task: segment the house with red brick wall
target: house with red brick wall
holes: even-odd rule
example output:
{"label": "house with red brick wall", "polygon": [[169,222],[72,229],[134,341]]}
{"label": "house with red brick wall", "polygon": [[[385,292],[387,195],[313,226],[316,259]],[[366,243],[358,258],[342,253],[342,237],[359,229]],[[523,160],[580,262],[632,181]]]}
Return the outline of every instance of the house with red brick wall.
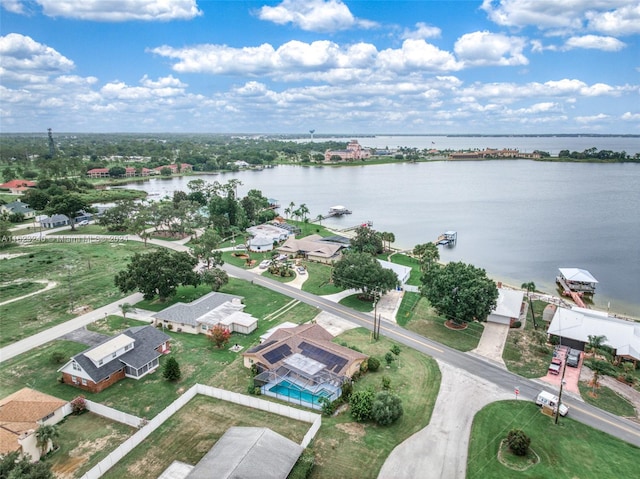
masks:
{"label": "house with red brick wall", "polygon": [[99,344],[75,356],[57,371],[62,373],[64,383],[69,384],[84,390],[97,393],[126,377],[132,378],[137,380],[156,370],[159,365],[159,358],[170,351],[169,345],[170,337],[152,326],[144,326],[129,328],[122,333]]}

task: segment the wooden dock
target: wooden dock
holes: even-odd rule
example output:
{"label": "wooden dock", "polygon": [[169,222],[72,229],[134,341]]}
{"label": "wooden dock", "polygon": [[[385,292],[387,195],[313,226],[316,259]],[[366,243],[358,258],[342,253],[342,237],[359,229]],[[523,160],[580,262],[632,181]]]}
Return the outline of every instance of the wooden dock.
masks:
{"label": "wooden dock", "polygon": [[582,308],[586,308],[586,306],[582,299],[582,293],[576,292],[571,290],[571,289],[564,280],[561,276],[556,277],[556,282],[560,284],[563,289],[563,295],[570,296],[577,306]]}
{"label": "wooden dock", "polygon": [[457,231],[447,231],[439,236],[434,243],[438,246],[454,246],[457,242]]}

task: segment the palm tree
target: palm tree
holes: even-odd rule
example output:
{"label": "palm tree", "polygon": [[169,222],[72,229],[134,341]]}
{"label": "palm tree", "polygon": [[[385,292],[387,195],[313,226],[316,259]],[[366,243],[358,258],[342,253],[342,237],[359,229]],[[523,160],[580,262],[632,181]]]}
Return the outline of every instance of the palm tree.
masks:
{"label": "palm tree", "polygon": [[604,362],[600,361],[593,361],[590,366],[592,370],[593,375],[592,382],[592,395],[596,397],[596,390],[599,386],[599,379],[605,372],[606,367]]}
{"label": "palm tree", "polygon": [[306,205],[304,203],[300,205],[299,209],[302,220],[303,221],[305,220],[307,215],[310,211]]}
{"label": "palm tree", "polygon": [[318,216],[317,214],[316,220],[320,225],[320,226],[322,225],[322,221],[324,218],[325,217],[321,214],[319,214]]}
{"label": "palm tree", "polygon": [[536,287],[534,282],[532,280],[531,282],[523,283],[521,286],[521,288],[527,291],[527,295],[529,304],[529,308],[531,312],[532,318],[533,320],[534,330],[537,329],[537,325],[531,297],[531,292],[534,292]]}
{"label": "palm tree", "polygon": [[285,216],[286,214],[286,216],[288,220],[292,211],[290,207],[286,207],[284,210]]}
{"label": "palm tree", "polygon": [[607,337],[603,335],[588,335],[588,345],[590,350],[595,357],[600,350],[604,343],[607,339]]}
{"label": "palm tree", "polygon": [[53,448],[54,444],[53,440],[59,436],[59,431],[57,425],[42,425],[36,430],[36,435],[37,443],[41,450],[41,455],[45,455],[49,450]]}
{"label": "palm tree", "polygon": [[119,307],[122,313],[123,318],[126,320],[126,317],[127,313],[131,313],[137,311],[135,307],[131,304],[126,302],[121,304],[120,303]]}

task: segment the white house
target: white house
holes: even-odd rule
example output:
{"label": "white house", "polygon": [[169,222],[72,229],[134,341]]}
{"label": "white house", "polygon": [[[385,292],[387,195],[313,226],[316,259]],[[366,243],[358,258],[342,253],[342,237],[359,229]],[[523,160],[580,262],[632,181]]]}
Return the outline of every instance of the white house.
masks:
{"label": "white house", "polygon": [[398,276],[399,284],[402,288],[408,281],[412,270],[411,268],[383,260],[378,259],[378,263],[379,262],[383,268],[392,270]]}
{"label": "white house", "polygon": [[500,288],[498,290],[499,295],[497,299],[496,306],[491,312],[487,318],[487,321],[502,324],[510,325],[512,321],[517,321],[520,317],[522,309],[524,293],[523,291]]}
{"label": "white house", "polygon": [[589,340],[589,336],[605,336],[606,339],[603,344],[616,350],[615,355],[636,361],[640,360],[640,323],[609,317],[607,313],[583,308],[574,307],[570,309],[562,308],[557,309],[547,331],[549,335],[554,335],[562,338],[562,343],[582,351]]}

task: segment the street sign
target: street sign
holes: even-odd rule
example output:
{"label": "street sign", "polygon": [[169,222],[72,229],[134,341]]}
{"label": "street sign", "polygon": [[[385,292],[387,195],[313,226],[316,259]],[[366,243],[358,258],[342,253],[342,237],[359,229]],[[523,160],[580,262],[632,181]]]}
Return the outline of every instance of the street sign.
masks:
{"label": "street sign", "polygon": [[517,387],[515,387],[515,392],[516,398],[516,400],[519,394],[519,388]]}

